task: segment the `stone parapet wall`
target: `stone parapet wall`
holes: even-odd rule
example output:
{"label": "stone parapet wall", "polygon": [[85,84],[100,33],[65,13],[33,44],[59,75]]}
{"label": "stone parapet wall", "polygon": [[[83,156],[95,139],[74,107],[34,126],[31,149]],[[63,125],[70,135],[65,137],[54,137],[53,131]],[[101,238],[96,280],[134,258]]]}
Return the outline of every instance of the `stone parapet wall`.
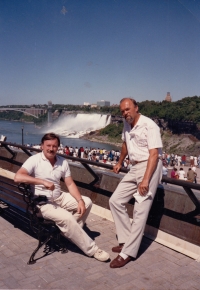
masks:
{"label": "stone parapet wall", "polygon": [[[147,224],[157,229],[193,244],[200,246],[200,222],[196,216],[195,206],[187,194],[172,186],[167,189],[160,185],[159,185],[148,219]],[[109,199],[120,181],[124,174],[114,174],[113,172],[94,167],[91,167],[99,177],[98,181],[94,183],[94,178],[81,164],[69,161],[69,163],[73,178],[75,181],[81,193],[86,196],[90,197],[94,204],[109,210]],[[24,152],[17,152],[15,157],[11,159],[12,155],[8,151],[3,148],[0,148],[0,167],[15,173],[18,169],[20,165],[13,164],[1,158],[8,158],[12,163],[24,162],[28,157]],[[131,219],[134,205],[134,200],[133,198],[127,206],[128,213]],[[61,182],[63,191],[67,191],[63,182]]]}

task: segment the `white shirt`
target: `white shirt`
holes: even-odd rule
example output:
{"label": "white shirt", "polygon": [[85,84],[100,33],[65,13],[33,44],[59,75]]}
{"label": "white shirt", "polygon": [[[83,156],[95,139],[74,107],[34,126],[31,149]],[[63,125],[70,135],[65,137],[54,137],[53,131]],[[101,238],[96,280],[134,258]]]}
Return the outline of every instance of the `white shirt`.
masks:
{"label": "white shirt", "polygon": [[124,127],[122,135],[122,140],[126,142],[127,147],[130,161],[139,161],[148,160],[149,156],[149,150],[151,149],[158,148],[159,150],[158,154],[162,155],[162,142],[159,128],[154,121],[147,117],[142,115],[141,114],[136,124],[132,129],[131,125],[124,121]]}
{"label": "white shirt", "polygon": [[55,164],[54,167],[53,167],[48,159],[44,156],[43,152],[42,152],[28,158],[21,167],[25,168],[28,172],[28,174],[36,178],[44,179],[48,181],[53,182],[56,188],[52,191],[47,189],[42,185],[34,185],[33,190],[35,186],[35,195],[45,195],[52,201],[58,197],[59,197],[61,193],[60,182],[61,176],[64,180],[67,177],[71,176],[71,174],[68,163],[66,159],[60,156],[56,155],[56,159],[57,159]]}
{"label": "white shirt", "polygon": [[179,170],[178,175],[179,175],[179,179],[184,180],[185,178],[185,171],[183,170]]}
{"label": "white shirt", "polygon": [[164,165],[162,169],[162,174],[166,176],[168,175],[168,167],[167,169]]}

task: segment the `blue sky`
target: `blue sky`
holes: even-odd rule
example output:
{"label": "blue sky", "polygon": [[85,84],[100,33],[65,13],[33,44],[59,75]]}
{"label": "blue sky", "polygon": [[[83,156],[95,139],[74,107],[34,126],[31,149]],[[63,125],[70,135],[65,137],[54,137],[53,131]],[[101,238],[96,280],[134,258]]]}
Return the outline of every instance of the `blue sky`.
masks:
{"label": "blue sky", "polygon": [[0,68],[1,72],[0,85],[0,105],[21,104],[44,104],[50,100],[55,104],[83,104],[83,102],[95,103],[100,100],[107,100],[114,104],[118,104],[121,98],[132,96],[138,101],[151,100],[162,101],[170,91],[173,102],[188,96],[200,95],[200,0],[80,0],[0,0]]}

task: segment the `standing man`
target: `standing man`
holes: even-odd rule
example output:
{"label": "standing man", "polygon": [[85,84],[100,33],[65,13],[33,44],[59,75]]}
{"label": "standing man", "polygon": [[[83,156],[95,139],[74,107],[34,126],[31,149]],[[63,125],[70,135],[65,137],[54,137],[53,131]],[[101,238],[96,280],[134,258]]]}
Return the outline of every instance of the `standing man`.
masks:
{"label": "standing man", "polygon": [[[117,268],[122,267],[128,263],[131,259],[136,257],[139,249],[146,223],[147,218],[155,195],[158,184],[162,176],[162,162],[159,158],[162,154],[161,150],[162,144],[159,127],[150,119],[140,114],[137,103],[134,99],[128,98],[120,100],[120,108],[122,115],[125,119],[124,123],[124,127],[122,135],[123,142],[120,157],[118,162],[113,168],[114,173],[118,173],[127,154],[132,165],[129,172],[126,175],[121,181],[109,201],[112,214],[114,219],[119,245],[112,248],[112,251],[120,254],[110,263],[110,268]],[[133,222],[132,225],[126,210],[125,204],[129,202],[132,197],[134,197],[135,201],[133,213]]]}
{"label": "standing man", "polygon": [[[100,261],[107,261],[109,258],[109,254],[104,251],[99,249],[95,243],[86,233],[82,228],[84,224],[92,206],[91,200],[87,197],[81,196],[79,191],[72,178],[67,160],[60,156],[56,155],[60,142],[59,137],[53,133],[48,133],[43,136],[41,143],[42,152],[28,158],[16,174],[14,180],[19,183],[28,183],[33,185],[34,193],[35,196],[44,195],[47,197],[47,202],[43,205],[38,205],[39,214],[46,219],[53,220],[66,238],[70,239],[75,244],[87,255],[95,258]],[[69,192],[61,192],[60,181],[61,177],[63,178]]]}

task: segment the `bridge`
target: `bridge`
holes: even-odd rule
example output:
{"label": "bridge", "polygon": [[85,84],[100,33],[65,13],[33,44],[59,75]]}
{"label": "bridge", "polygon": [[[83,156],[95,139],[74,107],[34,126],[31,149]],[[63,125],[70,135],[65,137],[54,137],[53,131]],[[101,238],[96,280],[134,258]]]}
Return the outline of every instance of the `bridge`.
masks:
{"label": "bridge", "polygon": [[20,108],[16,107],[12,108],[4,107],[0,107],[0,112],[3,111],[16,111],[24,113],[25,115],[29,115],[34,117],[37,118],[41,115],[45,114],[47,111],[47,109],[45,108],[37,108],[33,107],[29,108],[25,107],[27,108],[18,107]]}

